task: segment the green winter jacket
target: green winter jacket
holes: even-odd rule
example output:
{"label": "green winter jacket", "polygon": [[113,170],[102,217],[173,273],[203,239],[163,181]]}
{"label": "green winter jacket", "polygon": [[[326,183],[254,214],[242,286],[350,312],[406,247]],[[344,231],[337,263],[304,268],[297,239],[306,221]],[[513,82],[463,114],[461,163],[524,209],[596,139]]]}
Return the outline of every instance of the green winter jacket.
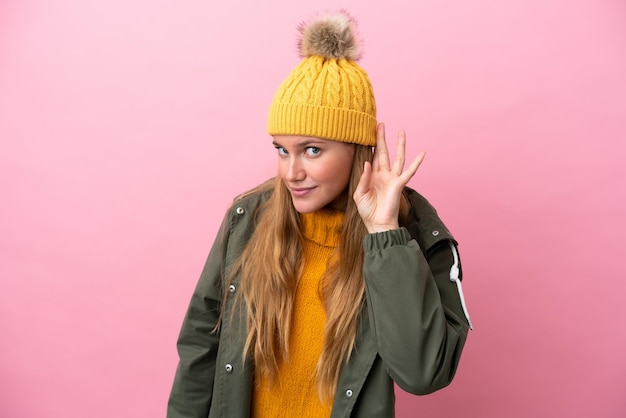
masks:
{"label": "green winter jacket", "polygon": [[[385,418],[394,416],[394,382],[405,391],[415,394],[427,394],[447,386],[453,379],[469,329],[469,319],[466,314],[460,286],[460,265],[454,239],[429,203],[415,191],[405,188],[412,210],[410,218],[400,229],[367,235],[364,241],[364,278],[366,285],[366,312],[361,317],[354,352],[341,371],[331,417]],[[239,276],[225,289],[231,268],[240,255],[255,227],[255,212],[271,192],[262,192],[249,195],[235,202],[226,215],[202,272],[185,317],[177,344],[180,359],[169,400],[167,418],[249,418],[253,379],[253,364],[242,364],[242,352],[246,335],[244,313],[232,304],[240,281]],[[212,332],[218,320],[222,303],[225,303],[225,317],[219,333]]]}

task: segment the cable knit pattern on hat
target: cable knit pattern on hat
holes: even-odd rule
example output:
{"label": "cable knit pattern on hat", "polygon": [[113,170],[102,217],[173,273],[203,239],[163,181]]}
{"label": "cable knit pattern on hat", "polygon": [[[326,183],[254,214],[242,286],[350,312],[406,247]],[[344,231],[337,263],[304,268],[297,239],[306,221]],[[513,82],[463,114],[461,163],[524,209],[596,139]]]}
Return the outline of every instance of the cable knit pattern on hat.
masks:
{"label": "cable knit pattern on hat", "polygon": [[[310,136],[370,146],[376,145],[376,107],[372,85],[367,74],[355,61],[356,53],[354,21],[348,16],[341,14],[319,19],[300,29],[305,39],[300,41],[301,49],[304,44],[307,52],[300,51],[304,57],[300,63],[287,77],[279,87],[270,106],[268,117],[268,131],[270,135],[291,135]],[[328,56],[329,50],[335,53]]]}

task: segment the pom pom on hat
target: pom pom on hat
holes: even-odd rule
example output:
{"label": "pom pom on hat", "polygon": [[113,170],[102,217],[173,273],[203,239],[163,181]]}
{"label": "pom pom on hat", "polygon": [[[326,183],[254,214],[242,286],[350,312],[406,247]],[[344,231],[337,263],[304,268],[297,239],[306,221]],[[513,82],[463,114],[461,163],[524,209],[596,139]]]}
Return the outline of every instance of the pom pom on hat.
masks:
{"label": "pom pom on hat", "polygon": [[298,41],[299,50],[302,60],[283,82],[276,93],[269,110],[268,119],[268,134],[273,135],[286,135],[309,136],[369,146],[376,145],[376,107],[373,90],[368,75],[355,61],[360,57],[355,20],[343,11],[333,15],[325,15],[298,26],[300,37]]}
{"label": "pom pom on hat", "polygon": [[301,58],[318,55],[328,59],[345,59],[357,61],[360,57],[357,41],[356,23],[350,15],[343,11],[337,14],[324,16],[309,22],[303,22],[298,28],[301,36],[298,42],[298,46]]}

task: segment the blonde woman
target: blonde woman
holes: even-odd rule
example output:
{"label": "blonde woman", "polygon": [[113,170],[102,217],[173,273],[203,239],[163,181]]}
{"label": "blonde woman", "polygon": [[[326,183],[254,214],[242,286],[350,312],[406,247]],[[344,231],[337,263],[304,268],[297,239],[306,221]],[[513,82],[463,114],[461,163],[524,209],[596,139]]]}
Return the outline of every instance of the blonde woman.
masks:
{"label": "blonde woman", "polygon": [[395,160],[390,162],[383,125],[376,122],[376,104],[367,73],[357,64],[358,55],[353,20],[345,13],[321,17],[301,26],[300,51],[303,59],[279,88],[269,109],[268,130],[277,153],[277,177],[238,197],[225,218],[195,290],[177,343],[180,358],[168,406],[168,418],[197,417],[259,418],[280,417],[394,417],[394,383],[409,393],[426,394],[447,386],[453,379],[470,326],[460,287],[461,270],[456,242],[429,203],[407,185],[424,159],[423,152],[405,167],[405,133],[398,134]]}

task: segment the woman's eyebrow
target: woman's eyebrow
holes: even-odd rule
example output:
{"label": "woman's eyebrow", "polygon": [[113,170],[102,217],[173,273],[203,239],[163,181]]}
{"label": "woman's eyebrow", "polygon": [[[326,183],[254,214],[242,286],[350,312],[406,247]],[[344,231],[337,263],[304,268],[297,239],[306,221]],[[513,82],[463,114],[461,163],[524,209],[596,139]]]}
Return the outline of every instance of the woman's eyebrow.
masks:
{"label": "woman's eyebrow", "polygon": [[[324,145],[326,141],[321,140],[317,139],[305,139],[303,140],[295,143],[294,146],[302,148],[313,145],[314,146]],[[275,147],[284,147],[284,146],[275,141],[272,142]]]}

